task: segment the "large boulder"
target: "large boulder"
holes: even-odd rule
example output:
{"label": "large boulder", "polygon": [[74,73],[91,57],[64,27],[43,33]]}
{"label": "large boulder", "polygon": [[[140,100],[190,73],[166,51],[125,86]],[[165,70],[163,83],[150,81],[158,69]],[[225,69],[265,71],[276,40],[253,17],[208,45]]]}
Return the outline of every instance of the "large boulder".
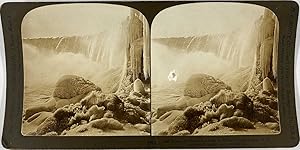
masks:
{"label": "large boulder", "polygon": [[231,90],[231,87],[226,84],[222,81],[215,78],[209,75],[203,74],[194,74],[187,80],[184,91],[184,96],[189,96],[193,98],[199,98],[212,93],[216,94],[217,93],[222,89],[226,89]]}
{"label": "large boulder", "polygon": [[65,75],[61,77],[56,84],[56,85],[55,89],[53,93],[53,97],[56,97],[62,99],[69,99],[79,95],[86,94],[92,91],[101,91],[101,88],[97,86],[93,83],[90,81],[78,76],[74,75]]}

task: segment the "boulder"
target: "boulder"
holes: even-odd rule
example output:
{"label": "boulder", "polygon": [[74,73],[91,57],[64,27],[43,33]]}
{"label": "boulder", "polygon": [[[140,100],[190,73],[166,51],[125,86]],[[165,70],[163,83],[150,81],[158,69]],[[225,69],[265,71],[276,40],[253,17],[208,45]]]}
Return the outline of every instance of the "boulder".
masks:
{"label": "boulder", "polygon": [[124,103],[116,96],[118,95],[112,94],[108,94],[105,98],[103,105],[107,110],[115,111],[122,110],[123,110],[124,106]]}
{"label": "boulder", "polygon": [[209,75],[203,74],[194,74],[188,79],[185,85],[184,94],[184,96],[189,96],[193,98],[197,97],[198,98],[205,96],[205,95],[213,93],[216,94],[222,89],[226,89],[231,90],[231,87],[224,83],[223,81],[216,79],[213,77]]}
{"label": "boulder", "polygon": [[150,111],[151,106],[150,102],[141,102],[139,105],[140,108],[145,111]]}
{"label": "boulder", "polygon": [[271,92],[269,93],[274,93],[274,87],[271,80],[267,77],[263,80],[263,90],[266,91]]}
{"label": "boulder", "polygon": [[123,119],[132,124],[142,123],[143,121],[142,122],[140,114],[135,110],[136,109],[131,108],[128,109],[127,108],[123,115]]}
{"label": "boulder", "polygon": [[55,97],[63,99],[69,99],[82,94],[86,94],[92,91],[101,91],[101,88],[97,86],[93,83],[90,81],[78,76],[74,75],[65,75],[61,77],[56,84],[56,85],[55,89],[53,93],[53,97]]}
{"label": "boulder", "polygon": [[145,88],[143,83],[140,79],[136,79],[133,84],[133,88],[134,92],[141,93],[139,94],[146,95]]}
{"label": "boulder", "polygon": [[233,116],[233,117],[223,119],[220,123],[224,126],[236,129],[244,128],[247,129],[253,129],[255,128],[253,124],[252,124],[250,120],[246,119],[247,118]]}
{"label": "boulder", "polygon": [[123,129],[123,125],[118,121],[112,118],[100,118],[102,119],[97,119],[90,122],[89,125],[90,126],[94,128],[101,129],[106,129],[117,130],[121,130]]}

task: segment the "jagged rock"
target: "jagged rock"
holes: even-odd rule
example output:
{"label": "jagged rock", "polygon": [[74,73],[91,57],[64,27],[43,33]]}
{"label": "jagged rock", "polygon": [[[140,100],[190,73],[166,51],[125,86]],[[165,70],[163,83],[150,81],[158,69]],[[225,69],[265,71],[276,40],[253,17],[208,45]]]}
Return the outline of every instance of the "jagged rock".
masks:
{"label": "jagged rock", "polygon": [[217,113],[212,110],[210,111],[206,111],[204,115],[202,117],[201,115],[200,122],[201,124],[205,124],[204,123],[209,121],[215,118],[220,118],[219,114],[218,116]]}
{"label": "jagged rock", "polygon": [[252,105],[251,100],[247,95],[242,92],[235,93],[231,91],[227,90],[219,90],[221,91],[209,100],[218,107],[223,104],[232,105],[233,105],[237,108],[242,110],[247,109],[252,109],[251,106]]}
{"label": "jagged rock", "polygon": [[204,111],[200,109],[199,109],[196,107],[190,107],[186,108],[183,114],[188,118],[193,118],[191,117],[199,116],[204,114]]}
{"label": "jagged rock", "polygon": [[126,109],[125,113],[123,115],[123,119],[130,123],[134,124],[141,123],[142,123],[141,117],[139,113],[134,109],[130,108],[132,109]]}
{"label": "jagged rock", "polygon": [[98,107],[97,105],[93,105],[87,112],[86,115],[90,117],[90,120],[88,121],[96,120],[94,119],[99,119],[103,117],[105,113],[105,107],[101,106],[103,107]]}
{"label": "jagged rock", "polygon": [[133,88],[134,92],[141,93],[139,94],[146,95],[145,88],[143,83],[140,79],[136,79],[133,84]]}
{"label": "jagged rock", "polygon": [[139,106],[135,106],[131,104],[127,103],[126,102],[125,108],[126,106],[127,110],[129,109],[133,109],[137,114],[138,112],[138,115],[142,117],[146,117],[147,113],[146,111],[142,110]]}
{"label": "jagged rock", "polygon": [[136,124],[133,126],[141,131],[144,131],[150,133],[150,125],[144,124]]}
{"label": "jagged rock", "polygon": [[112,118],[100,118],[102,119],[97,119],[90,122],[89,125],[94,128],[101,129],[106,129],[119,130],[123,130],[123,125],[118,121]]}
{"label": "jagged rock", "polygon": [[188,107],[184,112],[183,114],[178,116],[170,125],[168,129],[168,134],[172,135],[180,131],[184,130],[188,130],[189,132],[193,132],[200,124],[200,115],[204,114],[204,112],[203,111],[198,109],[194,107]]}
{"label": "jagged rock", "polygon": [[253,102],[251,100],[246,94],[242,93],[237,93],[235,97],[234,96],[233,104],[235,107],[235,109],[238,109],[242,111],[243,117],[250,118],[253,114]]}
{"label": "jagged rock", "polygon": [[261,91],[258,95],[254,97],[254,101],[259,102],[265,105],[267,105],[271,108],[275,110],[278,110],[278,100],[277,98],[272,96],[273,95],[270,95],[264,91]]}
{"label": "jagged rock", "polygon": [[217,109],[216,113],[219,117],[220,121],[221,120],[225,118],[227,118],[233,116],[235,110],[233,105],[227,106],[229,105],[223,104]]}
{"label": "jagged rock", "polygon": [[60,108],[55,111],[53,115],[53,116],[59,120],[63,119],[64,118],[68,118],[76,114],[70,109],[63,107],[65,108]]}
{"label": "jagged rock", "polygon": [[193,75],[187,80],[184,91],[184,96],[189,96],[193,98],[195,97],[199,98],[211,93],[217,94],[215,93],[219,92],[222,89],[227,89],[231,90],[231,87],[230,87],[220,80],[214,78],[214,77],[204,74],[197,74]]}
{"label": "jagged rock", "polygon": [[103,104],[107,110],[116,111],[123,110],[124,107],[124,103],[114,94],[108,94],[105,98],[105,100]]}
{"label": "jagged rock", "polygon": [[227,90],[221,90],[220,92],[210,99],[210,101],[218,107],[223,104],[232,105],[233,105],[235,109],[240,109],[238,110],[242,113],[238,113],[241,115],[242,114],[244,115],[242,116],[247,118],[253,114],[253,103],[249,97],[245,94],[243,92],[239,92],[237,93]]}
{"label": "jagged rock", "polygon": [[[200,117],[200,123],[198,124],[202,124],[202,126],[208,125],[206,124],[210,122],[218,122],[218,121],[223,119],[226,118],[233,116],[235,109],[233,105],[222,104],[221,106],[216,109],[214,109],[214,105],[210,106],[207,102],[205,106],[203,102],[202,105],[200,105],[198,106],[200,110],[204,111],[203,112]],[[209,106],[211,107],[206,107]]]}
{"label": "jagged rock", "polygon": [[150,111],[151,105],[149,102],[141,102],[139,105],[140,108],[145,111]]}
{"label": "jagged rock", "polygon": [[267,105],[264,105],[258,102],[254,102],[253,105],[254,106],[253,111],[254,109],[253,119],[254,119],[263,123],[270,122],[275,122],[279,121],[278,115],[278,111],[275,110],[271,108]]}
{"label": "jagged rock", "polygon": [[234,117],[226,118],[220,121],[220,123],[224,126],[236,129],[240,128],[253,129],[255,128],[253,124],[252,124],[250,120],[246,119],[247,118],[232,116]]}
{"label": "jagged rock", "polygon": [[198,104],[194,105],[194,107],[197,107],[201,110],[205,112],[208,111],[212,111],[210,110],[216,111],[217,109],[215,105],[216,104],[213,104],[209,101],[207,101],[203,103],[204,102],[202,102]]}
{"label": "jagged rock", "polygon": [[71,118],[68,125],[69,125],[69,126],[74,124],[79,123],[83,120],[88,120],[90,117],[88,115],[81,113],[77,113],[72,117]]}
{"label": "jagged rock", "polygon": [[213,96],[210,100],[211,103],[216,105],[216,107],[218,107],[223,104],[228,104],[232,103],[233,100],[236,94],[230,90],[225,90],[224,89],[220,90],[215,96]]}
{"label": "jagged rock", "polygon": [[96,105],[101,106],[104,102],[106,97],[107,96],[99,91],[93,91],[91,92],[85,97],[80,101],[80,103],[82,106],[86,106],[86,108],[90,108],[91,106]]}
{"label": "jagged rock", "polygon": [[85,94],[86,94],[92,91],[101,91],[101,88],[96,86],[96,85],[88,80],[85,80],[84,78],[74,75],[65,75],[61,77],[56,84],[56,85],[55,89],[53,93],[53,97],[55,97],[63,99],[69,99],[78,95]]}
{"label": "jagged rock", "polygon": [[56,132],[59,134],[72,124],[70,124],[70,121],[71,119],[75,114],[71,108],[64,107],[56,110],[53,114],[53,116],[48,117],[44,122],[37,127],[37,132],[36,130],[37,135],[43,135],[49,132]]}

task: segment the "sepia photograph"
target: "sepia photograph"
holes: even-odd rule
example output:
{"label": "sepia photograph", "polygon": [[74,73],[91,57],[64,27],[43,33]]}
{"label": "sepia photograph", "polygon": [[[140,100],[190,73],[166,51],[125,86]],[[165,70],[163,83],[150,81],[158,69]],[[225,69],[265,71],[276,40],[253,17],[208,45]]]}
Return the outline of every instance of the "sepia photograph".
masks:
{"label": "sepia photograph", "polygon": [[281,132],[278,105],[278,78],[277,73],[278,51],[279,23],[275,14],[270,10],[259,5],[238,3],[197,3],[178,5],[165,9],[156,15],[151,26],[151,132],[153,136],[213,136],[236,135],[277,135]]}
{"label": "sepia photograph", "polygon": [[108,4],[81,4],[56,4],[36,8],[28,12],[24,18],[21,26],[24,68],[24,92],[22,126],[21,132],[23,136],[150,136],[150,130],[151,109],[150,98],[150,30],[147,20],[139,11],[125,6]]}

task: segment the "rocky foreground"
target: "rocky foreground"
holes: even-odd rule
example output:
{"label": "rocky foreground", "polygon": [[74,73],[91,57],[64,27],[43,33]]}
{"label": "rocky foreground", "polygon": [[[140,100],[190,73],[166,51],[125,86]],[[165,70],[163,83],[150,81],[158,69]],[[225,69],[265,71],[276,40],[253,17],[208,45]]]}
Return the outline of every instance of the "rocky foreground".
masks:
{"label": "rocky foreground", "polygon": [[89,81],[74,75],[65,75],[57,83],[53,95],[45,105],[39,106],[33,106],[25,110],[23,120],[22,135],[86,135],[90,136],[97,135],[150,135],[150,95],[149,91],[146,91],[144,85],[141,80],[138,79],[134,81],[130,87],[130,93],[103,93],[100,87]]}
{"label": "rocky foreground", "polygon": [[241,134],[275,134],[280,132],[277,92],[269,78],[264,79],[260,86],[256,87],[254,91],[237,92],[232,90],[230,86],[227,85],[223,82],[211,76],[204,74],[198,74],[190,77],[186,84],[183,96],[176,101],[175,104],[169,104],[160,107],[152,115],[152,131],[153,135],[172,135],[176,136],[191,135],[208,135]]}

